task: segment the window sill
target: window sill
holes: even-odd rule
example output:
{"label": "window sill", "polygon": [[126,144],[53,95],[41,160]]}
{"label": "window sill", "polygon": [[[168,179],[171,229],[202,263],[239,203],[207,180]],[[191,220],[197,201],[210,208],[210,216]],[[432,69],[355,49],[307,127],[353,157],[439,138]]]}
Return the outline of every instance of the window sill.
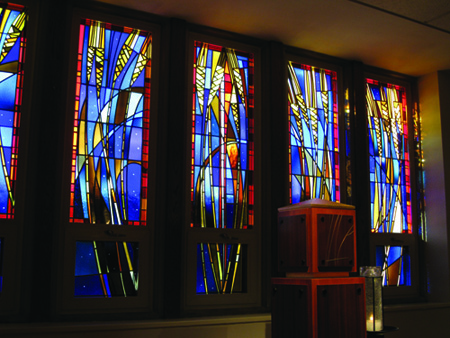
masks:
{"label": "window sill", "polygon": [[91,322],[59,323],[26,323],[0,324],[0,336],[13,333],[16,335],[20,335],[24,336],[36,334],[55,334],[92,332],[111,331],[125,331],[142,330],[167,329],[214,326],[229,325],[258,324],[271,324],[271,315],[270,314],[254,314],[235,316],[211,317],[168,320],[129,321],[117,322]]}
{"label": "window sill", "polygon": [[439,303],[435,302],[431,303],[424,302],[422,303],[398,304],[399,305],[385,305],[384,307],[384,311],[385,313],[401,311],[418,311],[434,309],[449,308],[450,308],[450,303]]}

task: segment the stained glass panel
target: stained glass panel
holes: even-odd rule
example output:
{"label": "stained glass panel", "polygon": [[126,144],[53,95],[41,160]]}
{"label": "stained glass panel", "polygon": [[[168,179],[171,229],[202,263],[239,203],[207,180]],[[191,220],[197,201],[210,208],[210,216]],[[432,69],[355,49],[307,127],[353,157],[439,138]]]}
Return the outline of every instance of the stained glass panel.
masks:
{"label": "stained glass panel", "polygon": [[123,297],[136,296],[138,289],[138,258],[139,248],[138,243],[122,242],[77,241],[76,246],[75,277],[75,284],[74,297]]}
{"label": "stained glass panel", "polygon": [[209,243],[199,243],[197,246],[197,294],[222,294],[241,293],[246,291],[246,285],[243,271],[246,271],[246,246],[241,244]]}
{"label": "stained glass panel", "polygon": [[145,225],[147,216],[147,187],[150,93],[150,82],[152,38],[149,32],[86,19],[80,24],[79,35],[72,161],[70,220],[74,222],[116,224]]}
{"label": "stained glass panel", "polygon": [[376,246],[376,265],[382,267],[383,286],[411,286],[411,266],[409,248],[405,246]]}
{"label": "stained glass panel", "polygon": [[191,227],[244,229],[252,229],[254,224],[253,168],[254,159],[253,138],[253,58],[252,54],[201,42],[195,42],[192,119],[192,141],[191,194],[192,208]]}
{"label": "stained glass panel", "polygon": [[0,63],[0,156],[2,169],[0,171],[0,218],[13,218],[14,216],[16,174],[17,170],[18,152],[19,132],[22,97],[26,40],[25,35],[27,19],[27,15],[23,6],[8,4],[0,4],[0,42],[1,48]]}
{"label": "stained glass panel", "polygon": [[337,87],[337,73],[333,71],[317,68],[306,65],[289,62],[288,67],[288,102],[290,135],[289,158],[290,199],[292,204],[315,198],[319,198],[337,202],[340,200],[339,157],[339,117]]}
{"label": "stained glass panel", "polygon": [[372,232],[398,233],[412,233],[410,178],[410,157],[408,143],[407,105],[405,88],[396,85],[380,83],[374,80],[367,79],[367,112],[369,139],[370,180],[371,200],[371,226]]}

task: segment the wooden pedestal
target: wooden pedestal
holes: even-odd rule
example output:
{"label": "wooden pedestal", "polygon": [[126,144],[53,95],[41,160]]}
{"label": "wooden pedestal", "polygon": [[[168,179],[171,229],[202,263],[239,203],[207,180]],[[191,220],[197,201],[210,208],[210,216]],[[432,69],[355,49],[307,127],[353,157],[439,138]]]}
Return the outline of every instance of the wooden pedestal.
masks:
{"label": "wooden pedestal", "polygon": [[272,278],[273,289],[272,306],[272,338],[366,338],[365,305],[365,282],[363,277],[336,277],[334,278]]}
{"label": "wooden pedestal", "polygon": [[336,276],[349,276],[349,272],[357,272],[356,251],[355,216],[355,209],[353,206],[316,199],[311,200],[278,209],[278,268],[280,272],[286,272],[287,276],[331,277]]}

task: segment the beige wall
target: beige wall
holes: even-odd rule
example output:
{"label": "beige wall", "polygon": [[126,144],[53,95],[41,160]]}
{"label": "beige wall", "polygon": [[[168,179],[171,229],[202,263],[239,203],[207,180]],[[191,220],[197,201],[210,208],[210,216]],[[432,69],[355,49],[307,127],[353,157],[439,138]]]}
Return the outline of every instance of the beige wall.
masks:
{"label": "beige wall", "polygon": [[426,181],[425,187],[427,222],[427,230],[426,255],[428,279],[428,300],[437,302],[450,301],[449,252],[449,237],[447,215],[447,191],[446,187],[450,182],[450,171],[443,168],[450,166],[445,166],[445,156],[450,161],[450,144],[444,141],[445,137],[450,139],[450,124],[449,107],[442,106],[446,102],[441,99],[442,93],[450,94],[450,88],[442,88],[445,84],[445,73],[437,72],[420,78],[419,83],[420,110],[422,119],[423,147],[425,162],[424,166]]}

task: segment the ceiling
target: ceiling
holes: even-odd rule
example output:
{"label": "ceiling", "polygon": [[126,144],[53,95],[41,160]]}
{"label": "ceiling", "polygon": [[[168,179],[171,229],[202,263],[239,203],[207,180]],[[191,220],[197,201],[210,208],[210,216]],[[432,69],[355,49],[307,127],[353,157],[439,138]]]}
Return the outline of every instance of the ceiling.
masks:
{"label": "ceiling", "polygon": [[450,33],[450,1],[446,0],[420,1],[415,1],[403,0],[399,1],[383,0],[351,0],[351,1],[375,8],[400,17],[414,21],[421,24],[426,25],[445,32]]}
{"label": "ceiling", "polygon": [[306,0],[95,0],[102,2],[168,17],[182,18],[191,23],[203,25],[264,39],[279,41],[288,45],[342,58],[361,61],[366,64],[414,76],[420,76],[440,70],[450,69],[450,0]]}

